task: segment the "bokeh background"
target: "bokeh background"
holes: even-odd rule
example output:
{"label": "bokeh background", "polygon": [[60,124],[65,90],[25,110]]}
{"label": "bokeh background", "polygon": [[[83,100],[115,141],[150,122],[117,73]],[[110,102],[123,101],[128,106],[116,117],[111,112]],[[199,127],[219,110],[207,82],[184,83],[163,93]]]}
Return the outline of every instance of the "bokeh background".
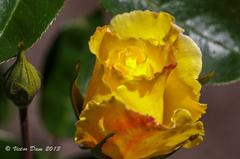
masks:
{"label": "bokeh background", "polygon": [[[90,0],[86,1],[80,0],[68,0],[60,13],[54,22],[33,47],[29,51],[27,55],[29,59],[40,71],[43,75],[44,84],[43,89],[34,99],[30,107],[29,113],[31,132],[33,143],[36,147],[55,146],[61,146],[61,151],[57,153],[48,153],[40,154],[38,158],[63,158],[67,159],[76,158],[91,158],[88,151],[81,150],[74,143],[74,115],[71,111],[70,101],[66,96],[69,90],[69,86],[73,72],[72,68],[80,54],[88,49],[82,45],[87,45],[87,41],[83,39],[89,39],[88,34],[83,31],[90,32],[89,35],[93,33],[96,25],[107,23],[111,15],[103,11],[99,4],[98,0]],[[182,149],[168,159],[238,159],[240,151],[240,104],[240,82],[228,85],[214,86],[205,85],[202,90],[201,102],[208,104],[207,112],[202,119],[205,125],[206,135],[203,143],[198,147],[188,150]],[[15,144],[20,144],[20,131],[18,117],[19,119],[17,108],[10,103],[6,102],[8,106],[0,109],[0,139],[9,139]],[[0,146],[0,156],[7,153],[4,149],[4,143],[2,140]],[[87,57],[81,62],[86,65],[86,61],[92,64],[92,57]],[[88,76],[92,73],[90,68],[81,74]],[[83,91],[86,86],[80,82],[87,79],[82,78],[79,83]],[[45,91],[46,104],[42,101],[43,95],[40,94]],[[69,66],[63,63],[71,61],[73,65]],[[48,91],[49,87],[56,88],[53,92]],[[59,100],[58,104],[53,106],[55,100]],[[86,16],[90,17],[90,21],[86,21]],[[48,98],[54,98],[54,100],[49,102]],[[95,22],[101,16],[101,21]],[[58,64],[57,60],[64,60]],[[59,45],[63,43],[67,45],[61,46]],[[84,27],[90,29],[84,30]],[[93,27],[85,27],[90,25]],[[54,76],[52,72],[56,72]],[[6,69],[8,64],[5,64]],[[61,89],[62,85],[65,88]]]}

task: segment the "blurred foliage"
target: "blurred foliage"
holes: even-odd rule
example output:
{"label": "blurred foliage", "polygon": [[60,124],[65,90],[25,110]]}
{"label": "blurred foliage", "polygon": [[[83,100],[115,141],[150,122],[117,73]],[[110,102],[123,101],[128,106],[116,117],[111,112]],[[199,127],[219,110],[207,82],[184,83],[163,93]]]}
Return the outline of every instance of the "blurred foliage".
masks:
{"label": "blurred foliage", "polygon": [[23,41],[26,49],[28,48],[38,39],[55,17],[57,13],[58,13],[64,2],[64,0],[34,0],[34,4],[32,0],[1,0],[0,3],[0,59],[0,63],[14,56],[17,52],[17,44],[21,41]]}
{"label": "blurred foliage", "polygon": [[115,14],[139,9],[143,10],[147,9],[159,12],[160,11],[166,11],[171,13],[176,18],[177,24],[184,28],[186,33],[190,35],[198,44],[201,48],[203,53],[203,64],[202,77],[213,70],[215,73],[214,77],[210,79],[209,83],[226,83],[238,80],[240,79],[240,34],[239,36],[240,28],[240,18],[239,14],[240,6],[240,0],[168,0],[101,0],[102,5],[109,11]]}
{"label": "blurred foliage", "polygon": [[[1,136],[0,141],[0,155],[2,159],[22,159],[22,154],[21,152],[13,151],[13,149],[11,149],[15,146],[19,146],[18,147],[20,146],[16,143],[10,140],[8,140],[4,138],[4,140]],[[10,147],[10,151],[6,151],[5,149],[7,145],[8,146]]]}
{"label": "blurred foliage", "polygon": [[49,52],[46,63],[44,71],[43,80],[43,88],[41,102],[41,115],[45,126],[51,133],[57,137],[73,137],[75,129],[74,125],[76,121],[76,118],[73,112],[72,106],[70,98],[70,83],[74,78],[75,63],[80,62],[80,72],[79,77],[77,83],[79,84],[81,92],[85,90],[93,68],[95,60],[94,56],[89,51],[88,46],[88,42],[90,37],[95,30],[96,26],[101,25],[102,21],[102,16],[101,12],[96,12],[88,17],[72,24],[67,25],[57,38],[53,46]]}
{"label": "blurred foliage", "polygon": [[10,114],[9,113],[8,101],[6,96],[3,90],[3,79],[1,75],[0,76],[0,124],[1,124],[7,120]]}

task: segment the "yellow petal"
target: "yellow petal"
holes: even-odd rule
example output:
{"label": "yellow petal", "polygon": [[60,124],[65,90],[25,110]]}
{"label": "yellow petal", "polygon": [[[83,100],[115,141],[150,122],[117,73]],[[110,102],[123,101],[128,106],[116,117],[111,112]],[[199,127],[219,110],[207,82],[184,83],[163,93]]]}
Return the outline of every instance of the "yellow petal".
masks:
{"label": "yellow petal", "polygon": [[203,123],[201,121],[195,122],[191,113],[186,109],[179,108],[181,109],[176,109],[171,119],[172,123],[172,127],[184,130],[185,128],[189,128],[193,126],[194,130],[193,130],[195,133],[192,132],[188,130],[189,131],[185,131],[186,135],[188,134],[188,140],[185,140],[183,144],[184,147],[186,148],[190,148],[198,145],[203,141],[204,131]]}
{"label": "yellow petal", "polygon": [[[160,46],[155,46],[151,45],[148,41],[137,39],[130,38],[128,39],[120,39],[115,35],[110,33],[106,33],[102,41],[101,47],[99,50],[98,61],[102,63],[105,66],[103,80],[108,87],[114,90],[125,81],[132,80],[135,78],[143,78],[152,79],[156,73],[161,73],[164,67],[167,65],[174,63],[172,47],[170,45]],[[129,61],[122,62],[118,59],[123,56],[125,57],[128,52],[124,52],[127,50],[133,50],[132,54],[135,59],[136,57],[137,65],[133,68],[129,68],[126,63]]]}
{"label": "yellow petal", "polygon": [[88,146],[92,147],[102,140],[107,134],[114,132],[122,132],[128,129],[131,129],[140,126],[144,126],[153,121],[153,118],[147,116],[143,116],[133,112],[126,109],[124,105],[113,98],[110,99],[110,100],[99,103],[92,101],[88,102],[87,105],[80,115],[79,120],[76,125],[77,131],[75,141],[79,144],[84,144]]}
{"label": "yellow petal", "polygon": [[115,97],[120,101],[124,103],[125,103],[128,108],[129,109],[139,113],[142,114],[151,116],[155,118],[157,122],[162,123],[163,117],[164,105],[163,101],[163,97],[165,89],[166,82],[169,72],[173,69],[170,67],[164,70],[161,74],[157,74],[155,78],[151,80],[146,80],[132,81],[123,85],[119,86],[114,93]]}
{"label": "yellow petal", "polygon": [[174,20],[172,16],[167,13],[164,12],[156,13],[149,11],[131,11],[133,12],[121,14],[114,17],[111,22],[110,26],[112,26],[111,30],[117,34],[120,38],[130,38],[128,37],[141,38],[147,40],[154,40],[161,44],[165,44],[163,40],[171,28],[171,24]]}
{"label": "yellow petal", "polygon": [[201,50],[191,38],[185,35],[181,34],[180,35],[176,42],[174,47],[175,47],[174,55],[176,58],[178,65],[178,67],[176,67],[176,72],[178,77],[186,84],[192,89],[194,94],[199,95],[199,92],[201,88],[201,86],[199,82],[197,82],[197,80],[201,71],[202,67],[202,57]]}
{"label": "yellow petal", "polygon": [[201,55],[201,51],[197,46],[190,38],[186,36],[181,34],[175,43],[174,50],[174,55],[176,59],[177,65],[175,69],[171,72],[167,81],[166,89],[164,97],[165,110],[164,111],[164,124],[168,124],[175,110],[179,108],[184,108],[188,110],[192,113],[194,121],[198,120],[205,111],[206,105],[198,103],[200,92],[201,86],[197,79],[201,70],[202,64]]}
{"label": "yellow petal", "polygon": [[111,93],[108,87],[103,83],[102,78],[104,71],[104,69],[102,65],[97,61],[96,61],[92,75],[92,76],[89,82],[88,87],[86,93],[87,91],[87,93],[84,99],[84,108],[88,102],[88,101],[93,100],[98,101],[96,102],[101,102],[106,99],[110,98],[111,94]]}
{"label": "yellow petal", "polygon": [[116,159],[150,158],[156,156],[170,153],[175,150],[180,146],[188,143],[188,145],[195,146],[189,139],[193,136],[203,136],[204,134],[202,124],[201,122],[193,123],[191,118],[191,114],[186,110],[182,109],[176,110],[172,118],[171,127],[164,127],[155,123],[153,118],[136,113],[127,109],[123,104],[113,98],[109,101],[103,102],[100,104],[93,102],[89,102],[87,109],[84,110],[80,116],[80,120],[76,124],[77,129],[76,138],[76,143],[85,145],[86,146],[94,147],[99,142],[109,133],[114,132],[115,134],[113,137],[109,138],[102,148],[103,152],[110,157]]}
{"label": "yellow petal", "polygon": [[[158,126],[151,128],[146,128],[132,129],[125,132],[115,137],[110,141],[115,143],[121,149],[118,151],[122,152],[123,156],[122,158],[126,159],[141,158],[146,159],[170,153],[174,151],[178,148],[183,145],[187,147],[188,146],[197,146],[193,144],[199,144],[200,140],[197,142],[192,141],[188,140],[193,136],[197,136],[200,139],[204,134],[203,124],[200,122],[193,123],[191,118],[191,114],[187,110],[181,109],[175,111],[175,113],[172,119],[172,128],[165,128]],[[107,144],[102,148],[109,148]]]}
{"label": "yellow petal", "polygon": [[90,51],[96,55],[98,55],[99,50],[101,46],[102,40],[104,37],[108,29],[108,26],[105,26],[101,27],[97,27],[97,28],[94,34],[93,33],[93,37],[92,35],[89,42],[89,45]]}

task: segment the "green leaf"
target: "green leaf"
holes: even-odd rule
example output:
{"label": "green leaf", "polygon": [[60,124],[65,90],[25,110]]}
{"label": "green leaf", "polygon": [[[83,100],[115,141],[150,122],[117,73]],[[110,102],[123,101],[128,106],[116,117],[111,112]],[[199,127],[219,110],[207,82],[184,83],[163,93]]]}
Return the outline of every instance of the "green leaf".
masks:
{"label": "green leaf", "polygon": [[21,41],[23,41],[26,49],[32,46],[35,41],[39,38],[53,20],[58,13],[64,2],[64,0],[34,0],[34,2],[31,0],[0,0],[0,63],[16,55],[17,51],[17,44]]}
{"label": "green leaf", "polygon": [[108,11],[109,11],[115,15],[116,14],[121,14],[119,13],[127,12],[135,10],[143,10],[147,9],[155,11],[159,10],[160,4],[164,3],[162,2],[172,1],[170,0],[100,0],[101,3],[104,8]]}
{"label": "green leaf", "polygon": [[210,79],[209,83],[227,83],[240,80],[240,34],[239,36],[240,28],[240,15],[239,17],[240,4],[240,0],[200,0],[160,0],[101,0],[102,5],[108,10],[114,14],[135,10],[143,9],[147,9],[159,12],[160,11],[166,11],[171,13],[176,19],[178,25],[185,29],[185,33],[189,34],[198,44],[201,48],[203,53],[203,66],[202,75],[204,76],[209,72],[214,71],[215,75]]}
{"label": "green leaf", "polygon": [[75,76],[75,64],[80,61],[80,70],[79,77],[76,82],[77,82],[80,88],[80,92],[84,93],[94,65],[95,59],[94,55],[90,53],[88,47],[88,43],[90,36],[94,32],[96,27],[102,23],[102,17],[100,11],[86,18],[72,24],[67,25],[57,38],[55,43],[48,55],[43,78],[43,87],[41,103],[41,113],[44,124],[49,131],[54,135],[58,137],[73,137],[74,135],[76,118],[74,114],[72,107],[70,95],[70,88],[71,82]]}

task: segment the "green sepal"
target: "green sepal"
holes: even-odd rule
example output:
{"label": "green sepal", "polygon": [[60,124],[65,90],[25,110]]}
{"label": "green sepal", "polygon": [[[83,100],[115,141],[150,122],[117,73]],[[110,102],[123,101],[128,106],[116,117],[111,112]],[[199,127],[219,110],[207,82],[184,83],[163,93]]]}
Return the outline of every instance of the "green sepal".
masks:
{"label": "green sepal", "polygon": [[172,152],[168,154],[163,155],[151,158],[152,159],[164,159],[169,157],[179,150],[182,146],[179,146],[177,149]]}
{"label": "green sepal", "polygon": [[83,107],[84,99],[80,91],[80,89],[77,83],[78,78],[80,73],[80,62],[78,62],[75,67],[75,76],[71,84],[70,90],[72,106],[76,117],[78,119],[79,116],[82,111]]}
{"label": "green sepal", "polygon": [[107,142],[107,140],[115,135],[115,133],[109,133],[109,134],[105,136],[105,138],[98,143],[94,148],[83,146],[79,146],[79,148],[86,150],[90,149],[91,153],[95,158],[100,159],[111,159],[110,157],[104,154],[103,154],[102,150],[102,146]]}
{"label": "green sepal", "polygon": [[115,133],[110,133],[108,134],[107,134],[105,138],[101,141],[93,148],[92,147],[91,152],[95,158],[96,157],[98,159],[111,159],[111,158],[105,155],[105,153],[104,155],[102,151],[102,147],[107,141],[107,140],[115,135]]}
{"label": "green sepal", "polygon": [[204,85],[208,83],[210,81],[211,77],[212,79],[215,74],[215,72],[213,71],[211,71],[206,74],[207,75],[201,76],[199,77],[198,80],[201,85]]}

